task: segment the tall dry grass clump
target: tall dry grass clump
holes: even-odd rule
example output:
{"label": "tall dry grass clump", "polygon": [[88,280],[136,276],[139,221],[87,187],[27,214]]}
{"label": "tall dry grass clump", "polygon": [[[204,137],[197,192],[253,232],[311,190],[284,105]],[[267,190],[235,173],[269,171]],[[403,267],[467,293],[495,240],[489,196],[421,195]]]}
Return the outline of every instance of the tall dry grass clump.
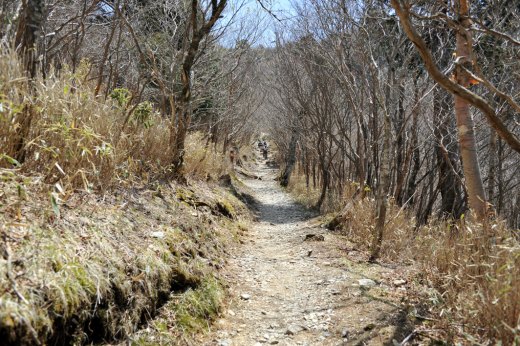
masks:
{"label": "tall dry grass clump", "polygon": [[295,172],[291,177],[287,189],[295,199],[299,203],[307,207],[311,207],[315,205],[319,199],[320,194],[318,188],[313,188],[312,184],[308,185],[307,184],[305,176],[302,174],[298,174]]}
{"label": "tall dry grass clump", "polygon": [[227,173],[232,169],[230,160],[226,158],[223,154],[215,152],[212,147],[206,144],[207,142],[204,137],[204,134],[200,132],[196,132],[189,135],[186,140],[186,149],[184,173],[189,177],[197,179],[212,179],[214,180]]}
{"label": "tall dry grass clump", "polygon": [[[0,144],[0,155],[7,155],[10,157],[14,157],[15,146],[17,135],[16,131],[17,129],[13,121],[23,110],[25,104],[32,100],[27,99],[28,91],[28,87],[27,78],[24,77],[23,69],[19,61],[14,52],[2,50],[0,52]],[[2,160],[9,159],[4,156],[0,156]]]}
{"label": "tall dry grass clump", "polygon": [[[486,345],[495,344],[500,341],[504,345],[520,345],[520,251],[519,232],[508,230],[504,222],[498,220],[485,224],[470,222],[464,219],[458,220],[432,220],[428,225],[417,227],[415,220],[408,211],[398,206],[390,199],[387,213],[381,257],[385,260],[401,263],[413,264],[419,274],[419,280],[429,286],[428,295],[423,298],[431,303],[430,310],[438,324],[446,331],[443,337],[451,342],[463,342]],[[376,204],[373,198],[367,198],[341,201],[334,209],[341,210],[345,217],[340,229],[359,249],[369,251],[376,221]],[[300,174],[292,177],[289,189],[300,202],[310,205],[317,200],[318,189],[307,185],[304,176]]]}
{"label": "tall dry grass clump", "polygon": [[419,263],[428,282],[435,290],[431,298],[433,305],[432,310],[461,335],[467,336],[470,341],[485,344],[492,344],[499,340],[504,344],[518,344],[520,340],[520,245],[517,234],[507,229],[504,222],[497,221],[486,225],[462,221],[454,223],[440,222],[421,228],[416,237],[413,249],[414,260]]}

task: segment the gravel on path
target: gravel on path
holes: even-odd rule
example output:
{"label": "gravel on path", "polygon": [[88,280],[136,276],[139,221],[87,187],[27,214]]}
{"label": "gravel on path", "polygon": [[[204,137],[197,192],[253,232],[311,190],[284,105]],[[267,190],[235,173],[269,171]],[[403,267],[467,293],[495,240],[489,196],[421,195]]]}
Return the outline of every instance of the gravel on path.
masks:
{"label": "gravel on path", "polygon": [[[256,172],[262,179],[243,179],[244,183],[253,191],[257,204],[259,220],[251,228],[241,246],[230,260],[225,275],[230,283],[231,299],[212,331],[198,344],[223,346],[262,345],[335,345],[368,344],[373,345],[392,344],[392,338],[398,338],[400,326],[393,325],[401,312],[398,306],[383,299],[376,299],[366,291],[381,289],[377,279],[380,274],[389,274],[387,269],[372,265],[351,263],[338,252],[342,241],[339,236],[328,233],[315,222],[317,214],[294,202],[292,198],[280,188],[274,179],[277,172],[261,162]],[[366,287],[360,284],[360,279],[373,279],[374,286]],[[319,235],[305,241],[308,234]]]}

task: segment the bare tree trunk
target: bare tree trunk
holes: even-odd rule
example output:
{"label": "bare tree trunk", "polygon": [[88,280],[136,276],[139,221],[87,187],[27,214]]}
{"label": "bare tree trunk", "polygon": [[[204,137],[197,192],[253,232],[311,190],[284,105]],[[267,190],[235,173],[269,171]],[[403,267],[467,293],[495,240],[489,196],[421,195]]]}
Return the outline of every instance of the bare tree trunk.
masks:
{"label": "bare tree trunk", "polygon": [[[410,161],[406,159],[410,156],[406,151],[406,138],[405,136],[406,126],[404,105],[405,89],[404,82],[401,81],[397,87],[398,95],[398,104],[394,124],[394,130],[396,133],[396,139],[395,178],[394,197],[399,205],[402,205],[403,194],[402,193],[402,188],[406,178],[408,170],[407,166]],[[417,101],[418,89],[414,80],[414,100]],[[396,173],[400,171],[400,174]]]}
{"label": "bare tree trunk", "polygon": [[[37,66],[37,47],[36,45],[38,36],[44,21],[44,0],[24,0],[22,6],[22,13],[19,21],[15,40],[15,44],[23,63],[26,72],[30,80],[30,85],[36,76]],[[19,115],[16,120],[19,125],[17,129],[17,138],[14,151],[14,157],[21,163],[25,162],[26,154],[26,150],[25,146],[29,135],[34,115],[34,112],[31,106],[27,104]],[[35,91],[31,85],[31,92]]]}
{"label": "bare tree trunk", "polygon": [[[104,51],[100,65],[97,82],[94,92],[95,97],[99,94],[103,80],[104,70],[109,54],[112,41],[118,24],[118,20],[113,19],[111,24],[111,28],[109,36],[107,41],[105,45]],[[119,9],[119,1],[117,1],[115,6]],[[119,16],[119,12],[115,14]]]}
{"label": "bare tree trunk", "polygon": [[499,215],[502,212],[504,204],[504,185],[505,187],[504,180],[504,152],[504,144],[502,140],[498,139],[498,151],[497,174],[497,185],[498,195],[496,205],[496,210]]}
{"label": "bare tree trunk", "polygon": [[325,200],[326,196],[330,183],[330,173],[324,162],[320,163],[322,177],[321,178],[321,192],[318,201],[315,206],[316,209],[320,210]]}
{"label": "bare tree trunk", "polygon": [[[397,169],[402,174],[398,174],[394,196],[398,205],[402,206],[405,203],[413,204],[413,196],[416,186],[415,182],[420,166],[420,151],[418,147],[418,117],[421,110],[419,96],[419,90],[417,84],[419,77],[414,78],[414,106],[412,113],[411,139],[409,142],[408,148],[404,157],[404,163],[400,164],[398,160]],[[400,136],[403,136],[403,132],[407,130],[403,125],[397,129],[401,132]],[[414,164],[412,172],[408,174],[412,159]],[[408,178],[408,185],[405,187],[407,176]],[[402,100],[400,100],[400,108],[402,108]]]}
{"label": "bare tree trunk", "polygon": [[[172,120],[170,132],[170,143],[172,154],[172,176],[182,181],[184,179],[182,170],[184,165],[185,141],[191,120],[191,100],[192,96],[191,79],[192,69],[200,49],[200,45],[202,41],[210,32],[221,15],[227,3],[227,0],[215,0],[211,2],[211,14],[209,19],[205,20],[203,16],[201,17],[199,11],[199,0],[191,0],[191,14],[188,35],[191,35],[188,46],[183,57],[181,76],[182,91],[176,102],[176,106],[172,112]],[[198,20],[202,20],[201,24]]]}
{"label": "bare tree trunk", "polygon": [[376,210],[377,214],[376,219],[376,224],[372,241],[371,250],[369,261],[373,262],[377,260],[380,254],[383,238],[386,218],[387,206],[388,203],[387,198],[388,189],[390,182],[390,159],[391,137],[391,126],[390,117],[385,110],[383,129],[384,142],[382,156],[380,179],[376,200]]}
{"label": "bare tree trunk", "polygon": [[436,89],[434,96],[434,133],[437,142],[435,148],[437,163],[437,167],[439,178],[439,188],[441,196],[441,205],[440,209],[441,213],[444,217],[450,217],[459,218],[464,209],[463,190],[459,176],[460,168],[457,143],[454,132],[453,118],[448,113],[449,109],[447,102],[448,94],[441,89]]}
{"label": "bare tree trunk", "polygon": [[37,62],[36,42],[44,20],[44,0],[24,0],[22,7],[22,14],[19,22],[15,40],[15,45],[21,56],[24,64],[25,69],[30,77],[33,78],[36,76]]}
{"label": "bare tree trunk", "polygon": [[457,56],[457,61],[455,73],[455,82],[446,77],[437,67],[425,42],[413,27],[410,20],[409,7],[404,5],[401,0],[391,0],[392,5],[400,19],[403,29],[409,38],[414,44],[424,62],[430,76],[444,88],[455,96],[455,112],[459,136],[459,142],[470,207],[474,210],[477,219],[483,220],[486,215],[486,201],[477,156],[477,150],[474,132],[474,125],[469,108],[470,102],[482,111],[491,125],[504,140],[514,149],[520,152],[520,142],[514,134],[510,132],[496,115],[496,111],[481,97],[468,90],[469,84],[469,71],[473,63],[472,50],[471,21],[469,17],[469,7],[468,0],[455,0],[455,6],[458,10],[458,21],[461,25],[458,29],[456,36]]}
{"label": "bare tree trunk", "polygon": [[410,205],[415,205],[415,197],[414,197],[417,187],[417,176],[421,167],[421,152],[419,147],[418,138],[417,117],[414,116],[414,119],[412,127],[412,135],[410,147],[411,152],[410,155],[410,161],[412,161],[408,163],[407,170],[411,165],[411,171],[409,175],[406,190],[406,197],[403,203],[407,203]]}
{"label": "bare tree trunk", "polygon": [[492,204],[495,198],[496,174],[496,168],[497,156],[496,158],[497,150],[497,139],[496,132],[490,128],[489,149],[489,157],[488,180],[487,185],[488,195],[488,199]]}
{"label": "bare tree trunk", "polygon": [[363,124],[360,122],[364,119],[357,119],[357,149],[358,159],[356,167],[357,177],[363,199],[366,193],[364,188],[366,183],[366,139],[365,132],[362,128]]}
{"label": "bare tree trunk", "polygon": [[292,132],[291,139],[289,145],[286,164],[283,173],[281,174],[280,183],[281,186],[286,187],[288,186],[290,177],[295,165],[296,161],[296,149],[298,138],[298,131],[296,126],[292,126]]}
{"label": "bare tree trunk", "polygon": [[[477,218],[480,220],[484,219],[486,215],[486,199],[477,154],[477,148],[474,130],[474,123],[470,110],[469,103],[462,97],[455,95],[455,114],[457,122],[460,149],[463,165],[464,174],[467,186],[469,207],[475,212]],[[457,49],[457,57],[463,60],[464,65],[472,66],[472,44],[471,33],[469,29],[471,22],[469,18],[469,5],[467,0],[459,0],[459,21],[462,26],[457,33],[456,37]],[[456,72],[456,79],[458,84],[466,88],[469,87],[469,75],[461,67],[457,67]]]}

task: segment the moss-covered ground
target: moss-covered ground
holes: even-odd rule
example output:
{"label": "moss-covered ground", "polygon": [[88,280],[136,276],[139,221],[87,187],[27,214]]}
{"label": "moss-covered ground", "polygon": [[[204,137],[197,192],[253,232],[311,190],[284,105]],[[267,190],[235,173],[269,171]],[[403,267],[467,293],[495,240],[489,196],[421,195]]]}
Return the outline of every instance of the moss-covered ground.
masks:
{"label": "moss-covered ground", "polygon": [[[13,170],[0,170],[0,339],[4,344],[29,345],[47,344],[60,345],[127,341],[130,335],[136,344],[157,344],[160,340],[135,332],[140,329],[154,329],[162,340],[166,344],[201,329],[218,310],[223,294],[218,271],[224,264],[228,247],[247,226],[250,215],[246,207],[225,188],[204,183],[193,183],[183,186],[171,184],[122,188],[103,195],[81,192],[67,193],[54,186],[43,183],[39,177],[26,177]],[[169,311],[169,317],[155,319],[148,324],[161,311]]]}

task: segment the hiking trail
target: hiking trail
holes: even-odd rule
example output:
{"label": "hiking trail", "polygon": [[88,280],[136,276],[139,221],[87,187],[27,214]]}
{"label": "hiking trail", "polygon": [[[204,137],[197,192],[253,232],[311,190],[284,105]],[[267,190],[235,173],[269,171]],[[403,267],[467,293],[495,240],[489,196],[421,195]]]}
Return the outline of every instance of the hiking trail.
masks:
{"label": "hiking trail", "polygon": [[[393,289],[381,283],[380,278],[391,276],[394,269],[350,260],[345,255],[347,240],[320,227],[317,214],[294,202],[290,195],[282,190],[274,179],[277,171],[260,162],[256,171],[262,180],[248,178],[242,180],[253,193],[257,202],[258,218],[230,259],[224,275],[230,284],[230,300],[209,334],[197,344],[225,346],[260,345],[339,345],[362,344],[373,345],[392,344],[392,339],[401,340],[408,334],[403,327],[403,311],[391,300],[379,298],[379,292]],[[312,239],[304,240],[312,235]]]}

